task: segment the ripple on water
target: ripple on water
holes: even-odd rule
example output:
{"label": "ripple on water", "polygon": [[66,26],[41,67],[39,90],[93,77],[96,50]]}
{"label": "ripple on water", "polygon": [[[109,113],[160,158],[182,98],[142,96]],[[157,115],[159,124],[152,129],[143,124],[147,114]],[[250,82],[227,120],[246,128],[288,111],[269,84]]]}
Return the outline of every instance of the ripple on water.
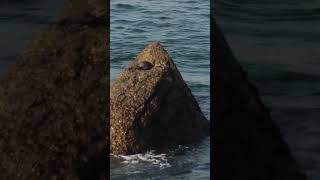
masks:
{"label": "ripple on water", "polygon": [[319,87],[320,76],[319,61],[314,59],[320,59],[319,47],[320,33],[320,0],[307,1],[293,0],[263,0],[259,1],[227,0],[215,2],[216,16],[229,42],[233,47],[234,53],[248,72],[249,77],[254,80],[259,89],[263,101],[271,108],[272,116],[280,128],[293,153],[294,156],[310,180],[316,180],[320,179],[320,156],[319,147],[315,141],[320,138],[319,120],[320,85]]}

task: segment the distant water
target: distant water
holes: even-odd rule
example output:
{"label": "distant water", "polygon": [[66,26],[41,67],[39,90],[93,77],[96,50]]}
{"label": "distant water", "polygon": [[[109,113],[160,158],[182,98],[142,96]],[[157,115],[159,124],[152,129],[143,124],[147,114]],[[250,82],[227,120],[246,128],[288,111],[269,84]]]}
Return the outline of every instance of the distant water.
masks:
{"label": "distant water", "polygon": [[[129,0],[111,0],[111,32],[110,36],[111,62],[111,80],[114,80],[121,70],[127,67],[128,63],[151,41],[160,41],[172,57],[183,77],[191,89],[206,116],[210,119],[209,113],[210,85],[209,87],[210,80],[209,76],[210,70],[209,54],[210,44],[209,34],[210,30],[210,25],[209,21],[210,15],[209,0]],[[155,154],[153,152],[128,156],[111,156],[111,179],[188,179],[197,180],[210,178],[210,139],[205,139],[200,145],[190,146],[183,153]]]}
{"label": "distant water", "polygon": [[63,0],[58,0],[54,1],[50,0],[0,0],[0,38],[1,36],[0,45],[0,73],[5,71],[9,64],[14,63],[17,55],[21,53],[27,42],[31,40],[32,34],[37,32],[44,28],[48,27],[48,25],[54,21],[57,14],[59,10],[63,5]]}
{"label": "distant water", "polygon": [[257,1],[251,0],[215,0],[215,12],[219,23],[236,56],[248,72],[250,77],[258,87],[262,96],[263,100],[271,109],[273,117],[280,127],[294,155],[304,171],[311,180],[320,180],[320,0],[303,1],[299,0],[261,0]]}

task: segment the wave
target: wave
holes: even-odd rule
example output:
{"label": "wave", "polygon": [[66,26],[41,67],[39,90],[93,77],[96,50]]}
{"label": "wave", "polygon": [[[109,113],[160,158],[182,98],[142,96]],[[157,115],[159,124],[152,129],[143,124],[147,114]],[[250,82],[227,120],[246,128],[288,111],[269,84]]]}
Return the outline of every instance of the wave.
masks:
{"label": "wave", "polygon": [[157,154],[153,151],[150,151],[143,154],[125,155],[115,155],[111,154],[111,156],[118,158],[122,160],[121,163],[124,164],[143,164],[148,163],[148,164],[157,166],[161,168],[171,167],[171,165],[168,161],[168,155],[166,154]]}
{"label": "wave", "polygon": [[272,71],[268,73],[262,73],[256,72],[254,75],[254,79],[259,82],[270,83],[274,83],[278,81],[282,82],[283,83],[301,82],[308,82],[312,83],[316,82],[320,80],[320,76],[319,75],[309,74],[302,72],[298,72],[286,70],[281,70],[277,71]]}
{"label": "wave", "polygon": [[20,13],[18,14],[0,14],[0,22],[4,22],[17,23],[26,23],[43,24],[49,24],[54,21],[53,20],[54,18],[50,16],[46,15],[47,16],[34,14],[24,13]]}
{"label": "wave", "polygon": [[250,20],[268,21],[303,21],[314,21],[320,19],[320,13],[319,15],[320,10],[319,6],[314,6],[315,3],[312,5],[307,2],[300,1],[289,3],[286,1],[253,1],[227,0],[221,1],[223,0],[218,0],[215,4],[217,15],[224,17],[238,19],[238,18]]}
{"label": "wave", "polygon": [[115,4],[115,8],[119,9],[123,9],[127,10],[134,9],[137,7],[129,4],[125,4],[119,3],[117,4]]}

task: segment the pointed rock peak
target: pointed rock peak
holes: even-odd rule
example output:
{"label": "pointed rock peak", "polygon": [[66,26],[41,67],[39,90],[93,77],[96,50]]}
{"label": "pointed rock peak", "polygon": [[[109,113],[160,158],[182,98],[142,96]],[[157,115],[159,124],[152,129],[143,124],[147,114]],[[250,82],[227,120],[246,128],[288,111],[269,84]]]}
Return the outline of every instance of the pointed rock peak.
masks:
{"label": "pointed rock peak", "polygon": [[145,63],[143,62],[149,63],[156,67],[160,67],[158,66],[164,67],[170,65],[171,67],[175,67],[173,62],[168,53],[160,43],[161,42],[151,42],[139,53],[135,59],[130,65],[129,67],[135,66],[138,64]]}
{"label": "pointed rock peak", "polygon": [[123,71],[113,83],[110,92],[110,109],[111,113],[110,126],[110,151],[114,154],[132,154],[144,152],[150,150],[155,150],[160,152],[164,152],[179,145],[196,142],[208,134],[209,128],[209,123],[203,115],[196,101],[187,85],[184,81],[169,55],[161,45],[157,42],[152,42],[145,47],[140,54],[138,54],[129,67]]}

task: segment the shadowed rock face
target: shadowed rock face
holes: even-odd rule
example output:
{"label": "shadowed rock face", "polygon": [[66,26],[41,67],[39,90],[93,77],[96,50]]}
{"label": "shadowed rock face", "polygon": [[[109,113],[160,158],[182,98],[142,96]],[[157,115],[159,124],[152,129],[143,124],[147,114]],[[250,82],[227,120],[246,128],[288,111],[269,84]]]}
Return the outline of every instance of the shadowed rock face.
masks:
{"label": "shadowed rock face", "polygon": [[60,18],[59,24],[69,25],[69,29],[72,25],[77,25],[88,26],[98,24],[105,24],[107,25],[109,21],[109,11],[108,2],[104,0],[65,0],[65,5],[60,14],[59,15],[59,20]]}
{"label": "shadowed rock face", "polygon": [[248,80],[247,74],[243,70],[233,55],[218,26],[213,22],[213,31],[214,75],[214,103],[213,144],[214,142],[213,156],[214,178],[218,180],[305,180],[306,176],[299,172],[298,167],[287,146],[279,130],[274,122],[271,118],[269,110],[260,100],[257,90]]}
{"label": "shadowed rock face", "polygon": [[171,147],[178,145],[191,143],[196,141],[208,134],[209,128],[209,124],[203,115],[197,103],[168,54],[159,43],[150,43],[120,75],[113,83],[111,88],[110,95],[111,124],[110,129],[111,153],[116,154],[130,154],[139,153],[152,149],[160,151],[164,151]]}
{"label": "shadowed rock face", "polygon": [[[109,34],[107,26],[109,18],[104,18],[103,22],[99,19],[108,15],[103,13],[98,17],[80,13],[85,21],[81,21],[66,14],[54,25],[47,30],[36,34],[18,59],[0,79],[0,179],[23,180],[66,179],[70,180],[85,179],[97,179],[108,178],[102,174],[107,166],[108,126],[108,110],[109,78],[108,74],[109,64],[108,60],[109,56]],[[67,5],[65,11],[78,12],[74,6],[71,10]],[[106,4],[104,8],[109,9]]]}

